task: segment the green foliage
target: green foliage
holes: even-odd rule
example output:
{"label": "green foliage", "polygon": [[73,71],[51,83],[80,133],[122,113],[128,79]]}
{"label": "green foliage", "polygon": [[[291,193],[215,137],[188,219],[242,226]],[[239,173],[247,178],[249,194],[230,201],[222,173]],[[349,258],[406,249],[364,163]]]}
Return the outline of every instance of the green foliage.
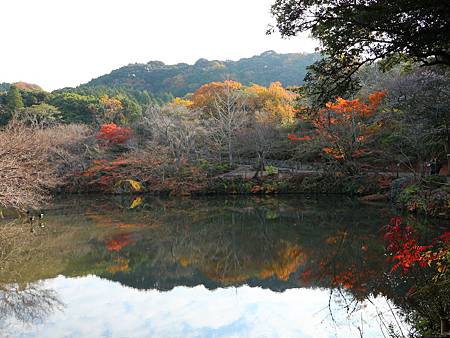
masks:
{"label": "green foliage", "polygon": [[329,172],[300,176],[299,179],[294,177],[292,180],[292,185],[295,186],[298,191],[309,193],[328,193],[343,194],[353,196],[363,196],[381,193],[385,192],[379,187],[376,176],[361,175],[355,176],[344,175],[339,172],[333,173],[331,169]]}
{"label": "green foliage", "polygon": [[51,94],[48,100],[50,104],[57,106],[63,113],[65,122],[79,122],[93,124],[112,123],[126,124],[136,120],[141,116],[143,111],[150,105],[156,105],[163,104],[168,97],[156,96],[144,91],[140,91],[127,88],[108,88],[104,86],[96,87],[82,86],[84,87],[65,89],[56,91]]}
{"label": "green foliage", "polygon": [[9,121],[10,121],[12,117],[12,113],[6,110],[1,109],[1,106],[0,109],[0,126],[2,126],[7,125]]}
{"label": "green foliage", "polygon": [[265,172],[269,175],[273,175],[277,173],[278,173],[278,169],[276,167],[272,166],[266,166],[265,168]]}
{"label": "green foliage", "polygon": [[279,81],[285,86],[300,85],[305,74],[306,67],[319,59],[319,54],[277,54],[271,50],[260,55],[237,61],[210,61],[203,59],[198,60],[194,65],[183,64],[169,65],[156,61],[152,61],[146,64],[132,64],[113,71],[109,74],[99,77],[80,87],[79,89],[104,87],[117,88],[127,88],[131,90],[145,91],[156,94],[161,100],[167,102],[171,95],[180,97],[196,90],[205,83],[216,81],[222,81],[227,78],[235,80],[247,85],[254,83],[266,86],[275,81]]}
{"label": "green foliage", "polygon": [[16,86],[11,86],[8,91],[8,93],[6,99],[6,105],[8,109],[12,112],[23,107],[24,106],[23,102],[22,97],[19,91]]}
{"label": "green foliage", "polygon": [[48,127],[53,125],[61,121],[62,115],[60,111],[55,107],[51,105],[44,103],[40,103],[32,106],[19,109],[14,114],[15,119],[29,126],[34,127]]}
{"label": "green foliage", "polygon": [[50,104],[58,108],[63,114],[63,121],[71,123],[92,123],[95,121],[95,117],[98,107],[98,99],[94,96],[86,96],[75,93],[67,92],[57,93],[51,95],[49,101]]}
{"label": "green foliage", "polygon": [[450,2],[422,0],[418,1],[400,0],[396,1],[384,0],[367,1],[363,0],[302,0],[298,1],[286,0],[276,0],[271,10],[276,20],[276,27],[284,37],[294,36],[305,31],[311,32],[312,36],[321,42],[321,51],[327,58],[314,64],[307,78],[307,86],[321,103],[350,89],[350,94],[358,85],[353,76],[358,69],[365,64],[380,60],[384,61],[383,66],[387,68],[409,59],[426,65],[439,64],[450,66],[450,22],[446,19],[450,10]]}
{"label": "green foliage", "polygon": [[400,193],[397,200],[398,203],[409,211],[436,217],[450,218],[450,188],[446,183],[446,177],[441,177],[437,175],[430,176],[417,183],[406,186]]}
{"label": "green foliage", "polygon": [[37,105],[48,100],[50,94],[49,93],[42,90],[34,90],[20,89],[20,93],[25,107],[29,107],[35,105]]}

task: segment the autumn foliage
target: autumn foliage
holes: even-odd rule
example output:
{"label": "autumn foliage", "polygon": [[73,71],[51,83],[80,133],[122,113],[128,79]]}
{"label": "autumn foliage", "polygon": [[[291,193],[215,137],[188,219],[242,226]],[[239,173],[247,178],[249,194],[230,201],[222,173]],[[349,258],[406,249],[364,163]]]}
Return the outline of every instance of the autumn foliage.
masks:
{"label": "autumn foliage", "polygon": [[132,135],[132,131],[130,128],[120,127],[113,123],[108,124],[103,124],[100,129],[96,136],[97,139],[102,142],[103,145],[123,144],[130,139]]}
{"label": "autumn foliage", "polygon": [[192,94],[192,104],[189,105],[195,109],[201,109],[208,113],[212,113],[215,109],[215,103],[218,96],[224,95],[227,90],[239,90],[243,87],[241,83],[235,81],[229,80],[221,82],[212,82],[205,84],[202,86]]}
{"label": "autumn foliage", "polygon": [[38,85],[24,82],[17,82],[13,84],[15,85],[14,86],[19,89],[23,90],[38,91],[43,91],[43,89],[39,86]]}
{"label": "autumn foliage", "polygon": [[392,271],[400,269],[403,274],[408,272],[412,268],[417,265],[423,268],[428,267],[435,267],[440,274],[447,270],[447,257],[450,247],[450,232],[446,232],[433,239],[431,245],[423,245],[419,243],[420,238],[417,232],[411,226],[402,226],[402,221],[400,217],[393,217],[386,229],[384,236],[386,243],[386,248],[389,254],[390,261],[394,263],[391,270]]}
{"label": "autumn foliage", "polygon": [[216,109],[215,105],[218,98],[225,95],[229,91],[240,91],[242,95],[240,104],[250,113],[259,113],[264,112],[264,114],[256,114],[255,119],[261,122],[276,122],[286,124],[294,122],[295,112],[293,105],[295,94],[284,88],[280,82],[273,82],[267,87],[255,84],[247,87],[236,81],[227,80],[222,82],[213,82],[205,84],[192,94],[191,100],[177,99],[174,101],[190,108],[201,110],[208,114],[213,113]]}
{"label": "autumn foliage", "polygon": [[129,234],[123,233],[124,234],[119,234],[110,239],[106,242],[106,247],[108,251],[120,251],[125,247],[131,244],[133,242],[132,241]]}
{"label": "autumn foliage", "polygon": [[382,121],[373,121],[369,118],[378,110],[381,103],[386,94],[385,92],[379,91],[369,95],[366,100],[355,99],[353,100],[348,100],[341,98],[337,98],[335,102],[328,102],[325,107],[314,114],[303,118],[311,123],[314,127],[313,131],[305,135],[298,136],[294,134],[289,134],[288,138],[293,141],[310,141],[315,140],[320,144],[324,156],[340,163],[354,165],[355,160],[371,153],[368,144],[371,138],[382,125]]}
{"label": "autumn foliage", "polygon": [[[254,84],[244,90],[247,95],[247,103],[249,110],[266,112],[267,114],[263,115],[265,119],[270,119],[260,122],[278,122],[282,124],[289,124],[294,122],[295,116],[295,111],[293,105],[293,101],[295,97],[295,94],[284,88],[280,82],[275,82],[266,87]],[[257,115],[257,119],[261,119],[261,117]]]}

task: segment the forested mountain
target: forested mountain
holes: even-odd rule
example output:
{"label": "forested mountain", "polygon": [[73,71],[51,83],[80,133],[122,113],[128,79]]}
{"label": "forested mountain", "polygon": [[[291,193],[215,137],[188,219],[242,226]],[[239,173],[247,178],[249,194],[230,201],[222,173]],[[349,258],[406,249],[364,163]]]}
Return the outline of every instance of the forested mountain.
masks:
{"label": "forested mountain", "polygon": [[[114,121],[121,123],[128,122],[141,114],[150,105],[163,105],[178,97],[182,97],[189,93],[194,93],[203,85],[214,81],[234,80],[245,86],[255,84],[269,87],[271,83],[279,81],[285,87],[302,84],[306,73],[306,67],[312,64],[320,58],[319,54],[303,54],[299,53],[279,54],[273,51],[268,51],[259,55],[234,61],[222,61],[201,59],[192,65],[181,63],[174,65],[167,65],[159,61],[151,61],[145,64],[131,64],[120,68],[90,81],[75,88],[62,88],[49,93],[43,90],[37,85],[21,82],[15,83],[14,86],[20,94],[15,102],[9,102],[12,98],[8,99],[6,93],[10,91],[11,83],[0,83],[0,114],[0,125],[5,124],[11,117],[10,111],[17,108],[37,106],[43,103],[50,105],[60,112],[61,118],[66,122],[75,122],[92,123],[98,120],[99,116],[110,115],[114,111]],[[40,110],[47,110],[47,106],[39,106]]]}
{"label": "forested mountain", "polygon": [[79,87],[95,87],[99,86],[116,87],[127,87],[134,90],[145,90],[156,94],[169,93],[175,96],[183,96],[196,90],[205,83],[230,79],[246,84],[255,83],[266,86],[275,81],[280,81],[284,86],[301,85],[306,72],[306,68],[320,58],[319,54],[303,54],[299,53],[279,54],[273,51],[268,51],[259,55],[234,61],[223,61],[200,59],[193,65],[182,63],[174,65],[167,65],[159,61],[151,61],[146,64],[135,63],[120,68],[90,81]]}

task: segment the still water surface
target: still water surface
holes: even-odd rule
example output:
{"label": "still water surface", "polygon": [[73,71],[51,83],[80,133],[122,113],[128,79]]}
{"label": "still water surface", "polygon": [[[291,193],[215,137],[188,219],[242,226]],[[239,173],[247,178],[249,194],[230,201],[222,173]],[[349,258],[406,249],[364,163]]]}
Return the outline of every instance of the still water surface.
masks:
{"label": "still water surface", "polygon": [[387,333],[389,324],[407,330],[391,301],[384,282],[388,269],[380,230],[394,213],[387,205],[365,205],[344,197],[334,198],[281,197],[267,198],[240,197],[236,198],[162,199],[147,197],[91,197],[60,199],[45,215],[45,228],[37,231],[35,236],[40,245],[30,257],[1,275],[2,284],[0,302],[0,336],[11,337],[361,337],[379,337]]}

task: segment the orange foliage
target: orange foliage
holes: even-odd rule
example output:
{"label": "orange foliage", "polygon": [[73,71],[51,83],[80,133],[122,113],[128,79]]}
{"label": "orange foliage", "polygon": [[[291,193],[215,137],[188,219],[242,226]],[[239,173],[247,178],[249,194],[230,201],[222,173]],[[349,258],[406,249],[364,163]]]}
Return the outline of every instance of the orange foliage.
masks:
{"label": "orange foliage", "polygon": [[130,245],[132,242],[129,234],[120,234],[113,237],[113,238],[106,242],[106,246],[108,251],[120,251],[126,246]]}
{"label": "orange foliage", "polygon": [[314,139],[310,136],[308,135],[302,136],[304,137],[299,137],[294,134],[288,134],[288,139],[292,141],[308,141]]}
{"label": "orange foliage", "polygon": [[[316,115],[308,120],[315,126],[319,141],[323,143],[323,153],[330,156],[335,159],[341,161],[351,160],[368,154],[368,150],[365,146],[371,136],[377,128],[369,128],[369,122],[367,118],[373,115],[380,105],[382,100],[386,96],[386,92],[378,91],[369,95],[367,100],[363,101],[359,99],[348,100],[338,97],[335,102],[327,102],[326,108],[319,110]],[[288,138],[294,141],[308,141],[316,138],[309,135],[298,136],[289,133]],[[378,124],[375,126],[379,127],[382,125]]]}
{"label": "orange foliage", "polygon": [[14,86],[19,89],[33,91],[43,91],[43,89],[39,86],[35,84],[32,84],[24,82],[16,82],[18,83],[14,83]]}
{"label": "orange foliage", "polygon": [[127,271],[129,268],[129,260],[124,258],[119,258],[114,261],[118,264],[112,266],[107,269],[107,271],[114,274],[115,273],[121,271]]}
{"label": "orange foliage", "polygon": [[118,127],[114,122],[109,124],[103,124],[100,129],[96,137],[98,140],[102,141],[104,145],[115,144],[123,144],[131,138],[132,134],[132,130],[130,128]]}
{"label": "orange foliage", "polygon": [[186,267],[190,264],[190,260],[188,258],[184,257],[183,257],[179,259],[179,262],[182,267]]}
{"label": "orange foliage", "polygon": [[329,102],[326,105],[327,109],[332,110],[334,113],[343,115],[343,117],[347,119],[351,119],[356,114],[362,116],[369,116],[375,112],[378,108],[381,103],[382,99],[386,96],[386,92],[382,91],[378,91],[373,93],[368,96],[368,103],[362,102],[358,99],[350,100],[346,100],[342,98],[338,97],[335,103]]}
{"label": "orange foliage", "polygon": [[230,80],[227,80],[223,82],[212,82],[205,84],[193,93],[192,98],[192,102],[191,107],[194,108],[203,109],[209,113],[213,111],[215,103],[217,96],[221,96],[228,90],[234,91],[242,89],[242,84],[238,82]]}
{"label": "orange foliage", "polygon": [[282,87],[281,82],[275,82],[266,87],[255,84],[245,88],[241,83],[229,80],[222,82],[214,82],[208,83],[200,87],[192,96],[192,101],[187,101],[179,98],[179,102],[189,107],[201,109],[208,113],[214,112],[217,97],[223,95],[228,91],[233,91],[242,90],[244,94],[242,100],[245,100],[245,105],[249,111],[254,113],[258,112],[262,113],[255,115],[256,119],[262,122],[271,122],[290,123],[294,122],[296,112],[293,106],[293,102],[295,94]]}
{"label": "orange foliage", "polygon": [[270,265],[260,272],[260,276],[263,278],[267,278],[276,275],[280,280],[287,281],[290,275],[297,270],[300,265],[306,263],[306,257],[299,247],[295,246],[288,246],[279,253],[279,259],[273,261]]}

